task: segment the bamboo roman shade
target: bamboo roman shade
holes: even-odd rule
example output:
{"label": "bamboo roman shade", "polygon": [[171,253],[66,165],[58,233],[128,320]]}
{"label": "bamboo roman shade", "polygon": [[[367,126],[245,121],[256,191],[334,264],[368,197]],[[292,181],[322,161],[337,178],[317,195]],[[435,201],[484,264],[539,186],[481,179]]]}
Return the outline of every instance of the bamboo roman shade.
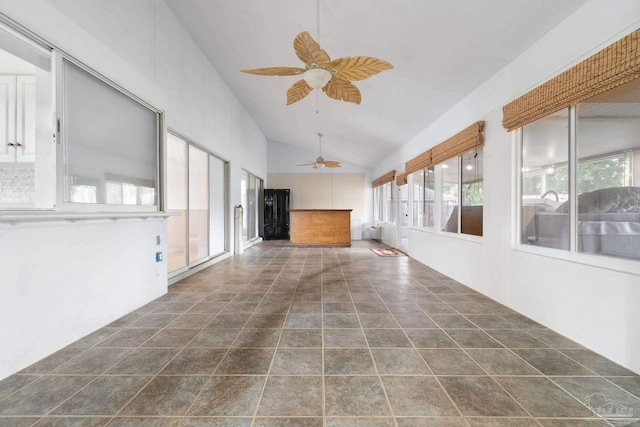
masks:
{"label": "bamboo roman shade", "polygon": [[413,173],[420,170],[425,169],[433,164],[431,157],[432,153],[431,148],[418,156],[410,160],[405,163],[405,169],[406,173]]}
{"label": "bamboo roman shade", "polygon": [[408,180],[408,178],[407,180],[408,175],[406,172],[401,174],[396,177],[396,184],[399,186],[407,184]]}
{"label": "bamboo roman shade", "polygon": [[639,49],[640,29],[632,33],[534,89],[516,99],[503,107],[503,126],[509,131],[516,129],[599,94],[640,77],[640,54]]}
{"label": "bamboo roman shade", "polygon": [[484,143],[483,133],[484,121],[478,121],[450,138],[435,146],[416,157],[406,162],[405,167],[405,173],[409,174],[455,157],[473,149],[482,146]]}
{"label": "bamboo roman shade", "polygon": [[394,180],[396,171],[394,170],[393,170],[389,172],[374,180],[373,179],[372,186],[374,188],[383,185]]}

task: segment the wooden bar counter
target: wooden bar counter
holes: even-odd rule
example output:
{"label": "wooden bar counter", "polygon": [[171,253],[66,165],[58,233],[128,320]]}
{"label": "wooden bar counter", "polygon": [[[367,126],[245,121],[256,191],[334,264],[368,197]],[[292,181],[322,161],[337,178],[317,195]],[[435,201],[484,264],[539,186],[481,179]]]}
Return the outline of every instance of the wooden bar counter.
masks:
{"label": "wooden bar counter", "polygon": [[351,209],[335,210],[313,209],[290,209],[290,244],[294,246],[298,245],[303,246],[351,247],[351,238],[350,221]]}

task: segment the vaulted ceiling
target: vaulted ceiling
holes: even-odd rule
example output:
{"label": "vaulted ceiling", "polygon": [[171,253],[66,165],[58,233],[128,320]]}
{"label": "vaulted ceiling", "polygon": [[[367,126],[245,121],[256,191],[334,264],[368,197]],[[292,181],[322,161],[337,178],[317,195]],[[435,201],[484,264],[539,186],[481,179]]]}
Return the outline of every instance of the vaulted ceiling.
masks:
{"label": "vaulted ceiling", "polygon": [[[268,139],[317,152],[317,132],[323,132],[323,156],[373,168],[379,160],[404,144],[511,61],[583,4],[585,0],[318,0],[250,0],[166,0],[175,14],[252,117]],[[360,105],[331,99],[317,90],[295,104],[286,105],[286,91],[300,76],[270,77],[241,73],[241,69],[277,66],[305,67],[292,50],[294,37],[302,31],[308,31],[333,59],[345,56],[370,56],[388,61],[395,67],[363,81],[354,82],[363,97]]]}

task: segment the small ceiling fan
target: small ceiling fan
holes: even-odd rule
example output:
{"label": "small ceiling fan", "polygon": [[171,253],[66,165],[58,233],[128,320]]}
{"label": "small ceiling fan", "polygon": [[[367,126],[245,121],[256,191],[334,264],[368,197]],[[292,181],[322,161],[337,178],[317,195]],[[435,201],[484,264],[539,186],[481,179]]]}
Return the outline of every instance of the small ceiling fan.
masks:
{"label": "small ceiling fan", "polygon": [[315,169],[321,169],[326,167],[329,168],[337,168],[341,167],[340,162],[336,161],[332,161],[326,160],[322,157],[321,150],[321,139],[323,135],[321,133],[317,133],[319,140],[319,155],[315,161],[311,161],[307,163],[303,164],[295,165],[298,166],[311,166]]}
{"label": "small ceiling fan", "polygon": [[360,104],[361,100],[360,90],[350,82],[365,79],[386,70],[393,68],[391,64],[383,60],[364,56],[338,58],[332,61],[326,51],[305,31],[296,36],[293,44],[294,50],[299,59],[305,64],[305,68],[287,67],[275,67],[241,70],[246,73],[270,76],[284,76],[301,75],[302,79],[295,83],[287,92],[287,105],[297,102],[305,97],[314,89],[322,89],[325,94],[333,99]]}

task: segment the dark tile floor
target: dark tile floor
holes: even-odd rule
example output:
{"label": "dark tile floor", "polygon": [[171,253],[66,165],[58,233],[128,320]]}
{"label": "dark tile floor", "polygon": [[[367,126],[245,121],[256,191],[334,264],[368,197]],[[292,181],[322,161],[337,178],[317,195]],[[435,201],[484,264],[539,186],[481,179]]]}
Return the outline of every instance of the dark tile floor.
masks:
{"label": "dark tile floor", "polygon": [[363,240],[351,248],[329,249],[292,248],[277,242],[261,244],[171,286],[169,293],[18,373],[0,382],[0,426],[500,426],[587,426],[640,424],[640,377],[449,278],[407,257],[378,257],[368,249],[377,243]]}

